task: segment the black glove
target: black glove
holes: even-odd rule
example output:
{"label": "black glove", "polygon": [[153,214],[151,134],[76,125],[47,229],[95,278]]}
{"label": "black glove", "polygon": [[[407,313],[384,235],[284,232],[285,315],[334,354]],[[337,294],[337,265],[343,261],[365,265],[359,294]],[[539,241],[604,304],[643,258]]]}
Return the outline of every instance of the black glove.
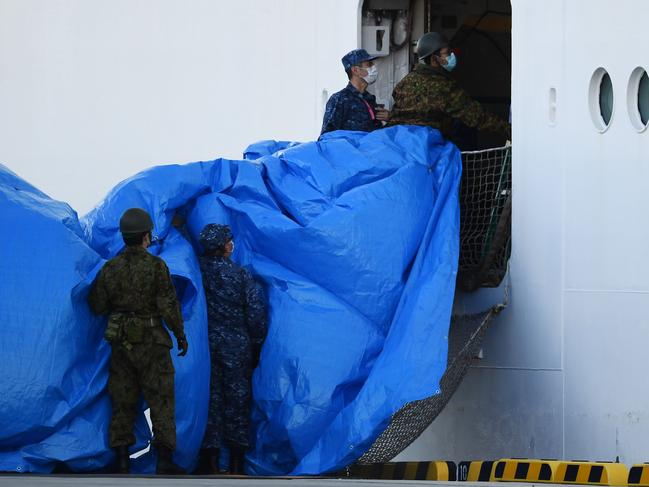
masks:
{"label": "black glove", "polygon": [[179,351],[178,356],[185,356],[188,350],[188,343],[185,337],[184,336],[177,339],[178,347]]}

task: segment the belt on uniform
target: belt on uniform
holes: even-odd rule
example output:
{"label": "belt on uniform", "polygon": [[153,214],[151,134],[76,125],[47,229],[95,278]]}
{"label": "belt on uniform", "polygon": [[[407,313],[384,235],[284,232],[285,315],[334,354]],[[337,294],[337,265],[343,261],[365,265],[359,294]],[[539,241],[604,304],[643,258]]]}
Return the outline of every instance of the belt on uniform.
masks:
{"label": "belt on uniform", "polygon": [[153,328],[161,324],[161,316],[141,315],[136,312],[130,311],[114,311],[113,314],[117,314],[126,316],[130,318],[135,318],[139,319],[143,321],[143,326],[149,328]]}

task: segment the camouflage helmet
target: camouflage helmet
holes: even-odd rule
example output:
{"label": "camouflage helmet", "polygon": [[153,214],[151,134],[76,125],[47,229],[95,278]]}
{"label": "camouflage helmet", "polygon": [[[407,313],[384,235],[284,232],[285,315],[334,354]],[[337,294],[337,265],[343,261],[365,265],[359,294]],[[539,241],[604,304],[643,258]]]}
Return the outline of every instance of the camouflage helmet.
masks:
{"label": "camouflage helmet", "polygon": [[206,225],[200,233],[199,238],[200,243],[205,251],[217,251],[222,249],[226,243],[232,240],[233,236],[230,228],[228,225],[216,224],[211,223]]}
{"label": "camouflage helmet", "polygon": [[136,234],[150,232],[154,227],[153,222],[148,212],[141,208],[130,208],[124,212],[120,220],[119,226],[121,234]]}
{"label": "camouflage helmet", "polygon": [[422,35],[417,42],[416,48],[418,57],[420,61],[445,47],[449,46],[448,40],[446,38],[443,34],[436,32],[429,32]]}

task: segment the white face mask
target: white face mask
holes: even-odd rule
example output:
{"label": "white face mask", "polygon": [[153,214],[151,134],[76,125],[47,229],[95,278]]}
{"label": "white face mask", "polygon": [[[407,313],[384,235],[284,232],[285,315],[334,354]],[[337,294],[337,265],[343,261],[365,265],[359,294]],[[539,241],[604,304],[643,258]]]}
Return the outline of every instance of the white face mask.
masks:
{"label": "white face mask", "polygon": [[366,69],[368,74],[366,76],[362,76],[362,79],[369,85],[373,84],[376,80],[378,75],[378,69],[376,65],[372,65],[372,66],[368,68],[364,68]]}

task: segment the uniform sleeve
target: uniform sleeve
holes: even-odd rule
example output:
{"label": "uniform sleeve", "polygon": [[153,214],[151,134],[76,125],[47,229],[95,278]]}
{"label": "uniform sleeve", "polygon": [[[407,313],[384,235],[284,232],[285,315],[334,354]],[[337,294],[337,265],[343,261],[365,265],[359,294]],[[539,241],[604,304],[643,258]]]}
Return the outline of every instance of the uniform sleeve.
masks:
{"label": "uniform sleeve", "polygon": [[244,289],[246,305],[246,322],[248,327],[248,331],[251,338],[252,343],[259,346],[264,342],[267,331],[267,309],[263,293],[260,286],[257,284],[249,272],[244,271]]}
{"label": "uniform sleeve", "polygon": [[159,261],[159,269],[157,277],[157,284],[156,303],[158,311],[169,328],[174,334],[177,339],[184,338],[184,325],[179,303],[173,283],[168,269],[166,265],[163,261]]}
{"label": "uniform sleeve", "polygon": [[96,314],[106,314],[109,310],[109,300],[108,291],[106,286],[104,269],[102,269],[95,279],[88,297],[88,302],[92,311]]}
{"label": "uniform sleeve", "polygon": [[321,135],[325,133],[341,129],[344,121],[344,105],[342,102],[341,97],[334,93],[327,102],[325,113],[323,119],[323,123],[321,131]]}
{"label": "uniform sleeve", "polygon": [[511,139],[511,125],[507,122],[488,112],[475,100],[470,97],[466,91],[455,85],[451,89],[447,96],[438,101],[442,102],[444,112],[453,118],[458,119],[467,126],[481,130],[494,132],[503,134]]}

